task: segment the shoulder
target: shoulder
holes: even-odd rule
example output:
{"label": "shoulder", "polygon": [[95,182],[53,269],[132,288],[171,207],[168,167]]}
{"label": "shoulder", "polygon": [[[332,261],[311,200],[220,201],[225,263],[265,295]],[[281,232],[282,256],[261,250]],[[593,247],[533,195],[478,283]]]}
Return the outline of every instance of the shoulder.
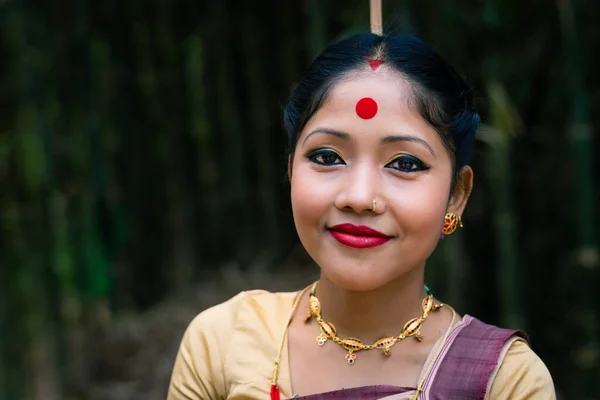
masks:
{"label": "shoulder", "polygon": [[[168,400],[180,400],[192,398],[203,398],[218,399],[223,398],[236,380],[236,372],[240,364],[248,365],[254,359],[240,360],[239,357],[252,357],[247,349],[268,348],[270,343],[260,347],[261,341],[276,337],[277,328],[289,313],[296,293],[271,293],[260,289],[242,292],[226,301],[200,312],[190,323],[181,342],[172,373],[168,396]],[[249,376],[256,371],[242,371]]]}
{"label": "shoulder", "polygon": [[[538,356],[529,348],[527,335],[522,331],[507,329],[484,323],[473,317],[466,315],[463,319],[463,323],[456,328],[456,334],[440,368],[437,379],[439,388],[446,391],[451,390],[462,393],[466,390],[475,398],[482,398],[498,400],[509,399],[555,399],[553,383],[547,368]],[[457,371],[463,372],[457,375]]]}
{"label": "shoulder", "polygon": [[488,382],[488,399],[555,399],[554,387],[551,376],[546,366],[537,354],[530,348],[528,335],[521,331],[501,328],[493,325],[486,324],[474,318],[471,324],[473,333],[480,337],[494,349],[488,354],[495,358],[495,367]]}
{"label": "shoulder", "polygon": [[263,290],[248,290],[240,293],[226,301],[211,307],[199,313],[190,323],[185,333],[184,342],[190,346],[190,351],[197,356],[209,349],[212,354],[212,358],[219,357],[222,362],[227,362],[230,357],[239,357],[236,350],[247,346],[267,348],[272,344],[266,340],[276,340],[279,336],[292,307],[298,292],[274,293]]}
{"label": "shoulder", "polygon": [[211,307],[201,312],[193,319],[188,328],[188,333],[193,334],[207,335],[214,334],[225,339],[224,332],[231,332],[239,328],[246,322],[251,321],[262,316],[269,315],[273,317],[284,314],[289,310],[297,293],[295,292],[283,293],[274,293],[263,290],[249,290],[241,292],[235,296],[224,302]]}
{"label": "shoulder", "polygon": [[544,363],[540,358],[530,347],[527,343],[522,340],[516,340],[510,344],[503,359],[502,360],[490,390],[490,399],[556,399],[553,381],[550,372]]}

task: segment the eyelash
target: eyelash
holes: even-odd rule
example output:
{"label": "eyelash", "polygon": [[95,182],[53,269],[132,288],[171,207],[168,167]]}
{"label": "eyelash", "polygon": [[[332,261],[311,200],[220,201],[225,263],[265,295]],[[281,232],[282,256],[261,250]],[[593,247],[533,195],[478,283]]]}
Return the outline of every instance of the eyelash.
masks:
{"label": "eyelash", "polygon": [[[335,151],[331,150],[324,149],[321,149],[314,151],[307,156],[308,159],[312,162],[320,165],[327,166],[341,165],[345,165],[345,163],[341,158]],[[343,162],[339,163],[328,163],[321,161],[320,162],[317,158],[321,156],[333,156],[337,159],[341,160]]]}
{"label": "eyelash", "polygon": [[[415,172],[424,171],[430,168],[420,160],[415,157],[407,155],[403,155],[396,158],[385,166],[403,172]],[[398,163],[399,162],[410,162],[413,167],[408,168],[392,167],[390,166],[394,163]]]}
{"label": "eyelash", "polygon": [[[407,173],[417,172],[427,170],[430,168],[414,156],[403,155],[396,158],[385,166],[394,170]],[[310,161],[316,164],[329,167],[339,165],[345,165],[345,163],[334,150],[320,149],[310,153],[307,157]],[[411,166],[407,168],[399,167],[393,167],[392,164],[401,162],[411,163]],[[342,162],[330,162],[330,163],[322,161],[323,156],[333,156],[335,160],[339,160]],[[318,160],[320,156],[321,160]]]}

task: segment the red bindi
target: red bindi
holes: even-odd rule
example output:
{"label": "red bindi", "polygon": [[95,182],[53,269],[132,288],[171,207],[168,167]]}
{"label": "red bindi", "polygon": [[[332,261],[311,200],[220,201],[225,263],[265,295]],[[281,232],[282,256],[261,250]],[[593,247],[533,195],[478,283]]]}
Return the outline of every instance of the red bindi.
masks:
{"label": "red bindi", "polygon": [[384,63],[384,61],[383,60],[371,59],[369,59],[368,62],[371,67],[372,71],[378,70],[376,69]]}
{"label": "red bindi", "polygon": [[369,119],[373,118],[376,114],[378,110],[378,106],[374,99],[366,97],[359,100],[356,105],[356,112],[359,117],[363,119]]}

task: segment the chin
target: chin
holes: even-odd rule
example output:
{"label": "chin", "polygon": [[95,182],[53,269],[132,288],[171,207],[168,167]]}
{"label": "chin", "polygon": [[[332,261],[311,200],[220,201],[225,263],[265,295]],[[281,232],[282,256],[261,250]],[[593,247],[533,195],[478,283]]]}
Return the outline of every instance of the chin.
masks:
{"label": "chin", "polygon": [[380,270],[376,270],[374,266],[352,265],[342,270],[335,268],[330,268],[326,265],[320,263],[322,272],[327,278],[327,279],[340,288],[348,291],[367,292],[376,290],[392,282],[395,277],[388,276]]}

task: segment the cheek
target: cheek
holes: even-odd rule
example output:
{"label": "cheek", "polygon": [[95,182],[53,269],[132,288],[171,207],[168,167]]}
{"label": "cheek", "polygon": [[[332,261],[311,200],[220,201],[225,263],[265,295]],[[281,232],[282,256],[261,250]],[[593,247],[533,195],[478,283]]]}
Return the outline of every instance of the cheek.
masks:
{"label": "cheek", "polygon": [[425,236],[437,237],[443,223],[443,218],[446,209],[448,198],[445,184],[435,179],[431,179],[426,182],[421,182],[394,188],[395,193],[391,193],[390,209],[395,215],[402,230],[407,236],[417,236],[421,238]]}
{"label": "cheek", "polygon": [[294,169],[291,181],[291,197],[293,216],[300,236],[303,236],[304,231],[313,227],[318,228],[324,223],[323,219],[328,207],[331,196],[331,188],[326,185],[319,184],[318,175],[304,166],[300,166]]}

